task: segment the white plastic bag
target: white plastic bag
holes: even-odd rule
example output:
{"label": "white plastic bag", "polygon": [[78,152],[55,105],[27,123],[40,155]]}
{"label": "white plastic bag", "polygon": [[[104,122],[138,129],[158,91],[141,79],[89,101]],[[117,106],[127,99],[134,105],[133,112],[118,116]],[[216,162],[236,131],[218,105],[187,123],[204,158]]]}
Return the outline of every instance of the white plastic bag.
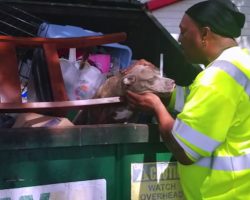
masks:
{"label": "white plastic bag", "polygon": [[97,90],[106,79],[106,76],[97,68],[86,63],[83,68],[80,68],[81,62],[80,60],[76,60],[76,49],[70,49],[69,58],[69,59],[60,58],[60,63],[64,82],[68,96],[70,100],[77,100],[88,99],[92,98],[95,94]]}

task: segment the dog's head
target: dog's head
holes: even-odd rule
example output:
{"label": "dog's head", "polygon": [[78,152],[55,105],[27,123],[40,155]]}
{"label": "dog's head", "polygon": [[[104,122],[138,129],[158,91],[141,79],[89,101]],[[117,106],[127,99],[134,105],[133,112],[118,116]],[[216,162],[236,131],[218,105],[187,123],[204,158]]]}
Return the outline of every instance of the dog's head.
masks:
{"label": "dog's head", "polygon": [[174,80],[167,78],[161,76],[159,69],[153,66],[145,65],[139,65],[141,64],[133,66],[130,70],[129,68],[128,72],[122,77],[122,79],[121,83],[124,90],[129,90],[138,93],[152,92],[158,95],[159,96],[167,96],[173,92],[175,85],[175,84]]}

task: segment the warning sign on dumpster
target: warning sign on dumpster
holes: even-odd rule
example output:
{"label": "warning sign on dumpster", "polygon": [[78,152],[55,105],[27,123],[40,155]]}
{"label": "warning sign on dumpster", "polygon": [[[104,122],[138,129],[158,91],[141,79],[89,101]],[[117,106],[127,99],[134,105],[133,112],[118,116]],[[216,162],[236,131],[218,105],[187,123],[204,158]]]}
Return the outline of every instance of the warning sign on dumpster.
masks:
{"label": "warning sign on dumpster", "polygon": [[183,192],[180,185],[179,177],[177,171],[177,162],[157,162],[155,163],[135,163],[131,164],[131,200],[169,200],[167,199],[176,200],[184,200]]}
{"label": "warning sign on dumpster", "polygon": [[63,183],[47,185],[30,187],[26,187],[14,189],[10,189],[0,190],[0,200],[106,200],[106,179],[96,179],[98,180],[93,180],[74,182]]}

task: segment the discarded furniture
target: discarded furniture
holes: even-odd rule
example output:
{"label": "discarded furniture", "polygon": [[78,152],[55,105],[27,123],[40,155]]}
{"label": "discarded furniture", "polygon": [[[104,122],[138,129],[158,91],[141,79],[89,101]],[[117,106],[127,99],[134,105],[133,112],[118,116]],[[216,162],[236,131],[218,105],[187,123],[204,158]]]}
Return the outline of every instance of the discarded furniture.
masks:
{"label": "discarded furniture", "polygon": [[[95,36],[72,38],[54,38],[22,37],[0,36],[0,95],[1,99],[0,108],[0,112],[4,113],[13,112],[44,112],[56,110],[78,109],[85,106],[110,103],[119,103],[120,99],[117,97],[113,98],[90,100],[86,100],[68,101],[67,93],[66,92],[62,75],[57,50],[63,48],[86,48],[108,43],[113,43],[122,41],[126,39],[126,33],[114,33],[100,36]],[[53,102],[34,102],[22,103],[21,95],[21,91],[18,70],[18,62],[15,49],[23,47],[28,48],[33,48],[42,47],[48,68],[48,75],[53,98]]]}

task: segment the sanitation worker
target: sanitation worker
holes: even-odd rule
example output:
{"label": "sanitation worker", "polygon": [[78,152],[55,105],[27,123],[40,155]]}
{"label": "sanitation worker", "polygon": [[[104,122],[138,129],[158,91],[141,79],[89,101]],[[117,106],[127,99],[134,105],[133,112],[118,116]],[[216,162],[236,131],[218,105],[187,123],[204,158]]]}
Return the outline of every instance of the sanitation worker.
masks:
{"label": "sanitation worker", "polygon": [[189,88],[190,92],[185,101],[183,109],[174,119],[157,96],[151,93],[137,94],[127,91],[127,99],[131,106],[147,110],[153,111],[158,121],[161,136],[169,149],[178,161],[178,169],[181,183],[186,200],[245,200],[250,199],[250,99],[250,58],[249,54],[239,47],[235,39],[241,35],[241,30],[245,22],[245,17],[230,0],[208,0],[196,4],[190,7],[185,13],[180,24],[180,32],[179,41],[186,57],[192,63],[204,64],[207,68],[199,73]]}

